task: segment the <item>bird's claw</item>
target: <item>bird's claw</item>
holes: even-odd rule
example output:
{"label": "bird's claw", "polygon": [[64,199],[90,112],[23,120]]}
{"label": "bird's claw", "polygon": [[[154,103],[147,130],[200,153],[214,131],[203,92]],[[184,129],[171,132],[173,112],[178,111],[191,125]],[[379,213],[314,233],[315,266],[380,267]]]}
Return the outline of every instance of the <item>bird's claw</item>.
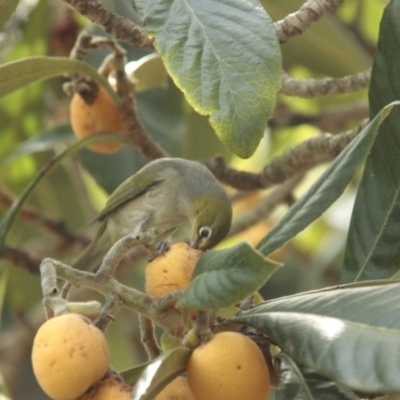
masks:
{"label": "bird's claw", "polygon": [[158,253],[158,255],[161,255],[168,251],[170,248],[170,244],[168,242],[162,241],[158,241],[155,246],[156,249]]}
{"label": "bird's claw", "polygon": [[159,256],[163,255],[166,252],[170,249],[170,244],[167,242],[163,241],[159,241],[154,245],[153,249],[156,251],[152,251],[148,258],[147,259],[148,262],[150,262]]}

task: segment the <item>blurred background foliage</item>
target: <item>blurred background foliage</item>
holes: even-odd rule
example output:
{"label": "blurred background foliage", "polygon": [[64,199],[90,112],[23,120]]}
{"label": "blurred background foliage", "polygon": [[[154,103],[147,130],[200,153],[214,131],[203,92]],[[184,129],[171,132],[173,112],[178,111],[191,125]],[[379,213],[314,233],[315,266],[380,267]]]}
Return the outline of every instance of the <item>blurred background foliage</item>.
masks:
{"label": "blurred background foliage", "polygon": [[[169,80],[167,88],[158,88],[137,94],[139,114],[149,133],[173,156],[202,160],[221,153],[230,164],[239,169],[257,171],[275,157],[300,142],[321,132],[339,133],[357,126],[360,120],[368,116],[367,93],[363,91],[349,95],[329,96],[307,100],[279,95],[276,112],[255,155],[247,160],[239,159],[224,148],[213,132],[207,118],[196,113],[188,104],[179,90]],[[36,261],[48,256],[67,261],[72,259],[83,247],[93,230],[88,224],[105,202],[109,193],[146,162],[135,149],[126,147],[113,155],[100,155],[85,149],[70,158],[43,179],[30,198],[28,207],[53,221],[59,221],[83,240],[68,240],[50,232],[40,220],[21,214],[8,237],[7,244],[27,253]],[[0,100],[0,216],[10,207],[10,199],[15,198],[51,156],[75,140],[69,124],[69,99],[62,90],[63,78],[55,78],[47,81],[33,84]],[[379,24],[386,0],[346,0],[336,13],[323,18],[300,36],[282,45],[284,68],[298,78],[333,76],[343,76],[370,68],[378,35]],[[0,373],[13,399],[45,399],[32,376],[30,364],[30,349],[34,332],[43,319],[39,273],[24,267],[23,263],[7,258],[1,261],[4,271],[0,283]],[[344,194],[324,215],[273,256],[286,265],[278,271],[262,290],[263,298],[272,298],[337,283],[352,206],[358,181],[357,176]],[[72,13],[60,0],[21,0],[12,18],[0,32],[0,60],[1,64],[27,57],[41,55],[67,56],[80,30],[84,28],[99,35],[104,33],[79,15]],[[107,332],[111,348],[113,367],[120,370],[143,361],[145,355],[140,345],[137,315],[124,311]],[[221,246],[248,239],[254,246],[284,213],[288,205],[278,207],[269,219],[226,241]],[[302,1],[261,0],[263,5],[275,21],[301,7]],[[139,289],[143,288],[143,261],[124,266],[119,273],[119,279]],[[135,20],[129,0],[103,0],[106,7]],[[251,208],[266,194],[259,192],[237,202],[234,209],[237,217]],[[325,167],[317,167],[308,173],[296,190],[295,197],[305,191]],[[124,44],[130,61],[136,60],[149,53]],[[98,51],[86,59],[98,68],[106,53]],[[76,297],[92,299],[95,294],[76,290]],[[347,118],[343,117],[348,109],[359,110]]]}

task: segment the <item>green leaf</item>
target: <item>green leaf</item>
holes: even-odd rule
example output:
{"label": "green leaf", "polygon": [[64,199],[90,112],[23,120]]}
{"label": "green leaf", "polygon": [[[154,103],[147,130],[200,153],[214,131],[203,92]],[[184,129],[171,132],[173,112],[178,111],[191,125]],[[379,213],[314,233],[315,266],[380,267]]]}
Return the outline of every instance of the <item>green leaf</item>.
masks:
{"label": "green leaf", "polygon": [[391,111],[393,107],[400,104],[400,102],[394,102],[381,110],[378,114],[330,165],[316,182],[312,186],[289,210],[273,229],[265,236],[257,246],[258,250],[267,256],[280,247],[286,242],[308,226],[312,222],[320,216],[341,194],[369,153],[378,131],[379,126]]}
{"label": "green leaf", "polygon": [[[386,284],[377,282],[376,285],[370,286],[335,288],[328,288],[321,290],[301,293],[272,300],[266,301],[254,307],[249,313],[290,312],[319,315],[333,317],[345,320],[376,327],[394,329],[400,331],[400,309],[397,304],[397,300],[400,296],[400,284],[391,282]],[[246,316],[246,311],[242,313]]]}
{"label": "green leaf", "polygon": [[[330,377],[361,391],[382,392],[399,390],[400,383],[393,385],[390,371],[392,359],[400,354],[390,355],[388,364],[383,367],[383,359],[389,352],[381,353],[380,343],[388,340],[387,346],[395,351],[400,351],[400,310],[397,303],[400,293],[400,283],[386,282],[371,282],[371,286],[349,285],[338,288],[331,288],[288,296],[264,302],[247,311],[240,313],[238,317],[231,318],[232,320],[254,326],[268,335],[298,362],[302,363],[322,374]],[[349,342],[348,347],[354,346],[358,349],[349,355],[346,343],[347,338]],[[349,376],[349,381],[344,380],[340,374]],[[277,329],[280,333],[274,332],[272,337],[270,329]],[[318,351],[322,359],[314,359]],[[344,365],[350,359],[353,364]],[[273,319],[272,325],[266,315]],[[315,330],[309,327],[315,323]],[[319,320],[314,317],[329,318]],[[281,334],[283,342],[277,338]],[[393,340],[397,338],[398,344]],[[256,315],[257,322],[253,319]]]}
{"label": "green leaf", "polygon": [[280,84],[281,61],[280,48],[273,23],[257,1],[227,0],[214,1],[210,0],[197,1],[191,0],[133,0],[138,11],[142,15],[148,34],[155,36],[155,46],[162,57],[169,73],[177,85],[185,94],[190,104],[201,114],[211,116],[210,121],[218,136],[226,146],[241,157],[248,157],[253,154],[263,136],[267,120],[271,118]]}
{"label": "green leaf", "polygon": [[4,159],[0,163],[0,165],[4,165],[9,163],[19,157],[23,155],[39,152],[51,149],[57,144],[69,142],[77,140],[71,129],[70,125],[62,125],[41,134],[21,143],[15,150]]}
{"label": "green leaf", "polygon": [[[396,108],[379,128],[379,133],[366,164],[362,180],[357,195],[351,220],[346,248],[344,264],[341,276],[341,282],[349,282],[363,280],[392,278],[399,273],[400,263],[400,247],[398,243],[398,222],[400,218],[400,165],[399,160],[400,138],[399,128],[400,120],[400,110]],[[369,95],[371,115],[375,116],[381,108],[393,101],[400,98],[400,85],[398,77],[398,72],[400,68],[400,21],[398,17],[400,12],[400,1],[391,1],[385,11],[382,19],[378,47],[373,64]]]}
{"label": "green leaf", "polygon": [[328,400],[358,400],[359,398],[352,392],[348,389],[336,383],[308,368],[298,365],[284,353],[277,356],[282,359],[279,372],[279,385],[276,391],[276,400],[317,400],[321,399]]}
{"label": "green leaf", "polygon": [[201,309],[214,309],[230,306],[242,300],[247,296],[253,293],[261,287],[281,265],[266,259],[246,242],[242,242],[232,247],[220,250],[210,251],[203,255],[196,266],[193,276],[191,285],[184,293],[177,305],[181,307]]}
{"label": "green leaf", "polygon": [[183,347],[179,347],[168,351],[162,354],[151,362],[146,368],[134,387],[131,399],[134,400],[153,400],[156,395],[171,381],[186,370],[187,363],[192,351]]}
{"label": "green leaf", "polygon": [[243,315],[231,318],[232,321],[252,326],[264,333],[275,343],[295,360],[300,363],[331,379],[360,392],[375,393],[400,393],[400,365],[398,361],[400,357],[400,330],[377,327],[335,318],[303,313],[287,312],[260,312],[252,310]]}
{"label": "green leaf", "polygon": [[9,19],[14,12],[19,2],[19,0],[0,0],[0,29],[2,29],[4,25]]}
{"label": "green leaf", "polygon": [[57,76],[61,76],[67,73],[75,73],[85,75],[92,79],[98,84],[105,89],[112,99],[118,104],[120,100],[105,78],[98,73],[95,69],[88,64],[81,61],[66,58],[37,56],[23,59],[0,66],[0,98],[5,96],[27,85],[37,81]]}
{"label": "green leaf", "polygon": [[142,374],[147,367],[151,364],[151,361],[144,363],[132,368],[127,369],[123,371],[119,372],[119,374],[121,377],[127,384],[132,385],[136,384],[136,382],[140,379]]}
{"label": "green leaf", "polygon": [[127,64],[125,69],[128,75],[133,79],[137,81],[135,85],[135,93],[157,88],[167,88],[168,84],[168,74],[161,57],[158,53],[153,53]]}

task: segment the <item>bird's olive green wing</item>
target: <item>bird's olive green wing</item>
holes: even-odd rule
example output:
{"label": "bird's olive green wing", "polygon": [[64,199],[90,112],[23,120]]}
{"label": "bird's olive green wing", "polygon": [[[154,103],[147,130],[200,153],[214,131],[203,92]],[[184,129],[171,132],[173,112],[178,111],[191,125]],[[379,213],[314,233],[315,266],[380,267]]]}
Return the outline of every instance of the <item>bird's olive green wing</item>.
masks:
{"label": "bird's olive green wing", "polygon": [[103,209],[94,220],[99,221],[103,220],[106,216],[118,207],[127,202],[141,196],[164,181],[164,178],[160,177],[155,177],[154,174],[149,174],[148,171],[141,170],[125,181],[112,193],[107,202],[104,209]]}

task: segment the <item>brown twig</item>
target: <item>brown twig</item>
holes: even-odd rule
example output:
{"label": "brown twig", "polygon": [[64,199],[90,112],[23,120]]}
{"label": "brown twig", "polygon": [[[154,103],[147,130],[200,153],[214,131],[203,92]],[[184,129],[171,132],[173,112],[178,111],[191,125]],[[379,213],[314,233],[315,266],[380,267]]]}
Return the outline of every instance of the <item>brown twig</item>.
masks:
{"label": "brown twig", "polygon": [[95,323],[98,328],[104,332],[108,326],[111,321],[115,320],[114,316],[118,313],[122,305],[120,300],[118,296],[109,295],[105,304],[102,310]]}
{"label": "brown twig", "polygon": [[39,268],[41,261],[41,259],[36,258],[32,256],[24,250],[14,247],[7,245],[5,245],[3,250],[2,257],[6,260],[20,267],[21,267],[34,274],[39,274]]}
{"label": "brown twig", "polygon": [[333,159],[348,145],[361,130],[363,126],[358,128],[344,133],[340,135],[334,135],[327,133],[322,134],[307,140],[292,148],[280,156],[264,167],[262,172],[258,173],[253,173],[236,170],[227,166],[223,158],[219,156],[204,163],[220,181],[229,185],[239,190],[246,190],[265,189],[279,183],[282,183],[294,176],[304,172],[314,166]]}
{"label": "brown twig", "polygon": [[319,96],[348,93],[354,92],[368,87],[370,80],[371,69],[365,71],[339,78],[306,79],[303,80],[290,77],[287,73],[283,72],[281,80],[281,93],[286,95],[307,98],[313,98]]}
{"label": "brown twig", "polygon": [[333,10],[341,4],[343,0],[307,0],[298,11],[287,16],[282,20],[275,23],[275,26],[280,42],[284,43],[291,38],[300,35],[314,22],[318,21],[325,13]]}
{"label": "brown twig", "polygon": [[67,4],[81,14],[89,19],[95,24],[103,28],[109,34],[117,39],[131,44],[136,47],[151,50],[153,49],[153,40],[148,37],[146,33],[142,28],[137,26],[129,19],[111,12],[104,7],[101,3],[96,0],[62,0]]}
{"label": "brown twig", "polygon": [[123,103],[119,107],[121,112],[125,128],[129,135],[128,138],[131,143],[147,158],[151,160],[159,158],[167,157],[170,155],[157,143],[156,143],[146,131],[143,126],[137,115],[135,99],[131,93],[119,93]]}
{"label": "brown twig", "polygon": [[154,326],[153,322],[148,318],[142,315],[139,316],[140,323],[141,341],[147,353],[149,360],[152,360],[160,355],[161,351],[157,343],[157,340],[155,335]]}

